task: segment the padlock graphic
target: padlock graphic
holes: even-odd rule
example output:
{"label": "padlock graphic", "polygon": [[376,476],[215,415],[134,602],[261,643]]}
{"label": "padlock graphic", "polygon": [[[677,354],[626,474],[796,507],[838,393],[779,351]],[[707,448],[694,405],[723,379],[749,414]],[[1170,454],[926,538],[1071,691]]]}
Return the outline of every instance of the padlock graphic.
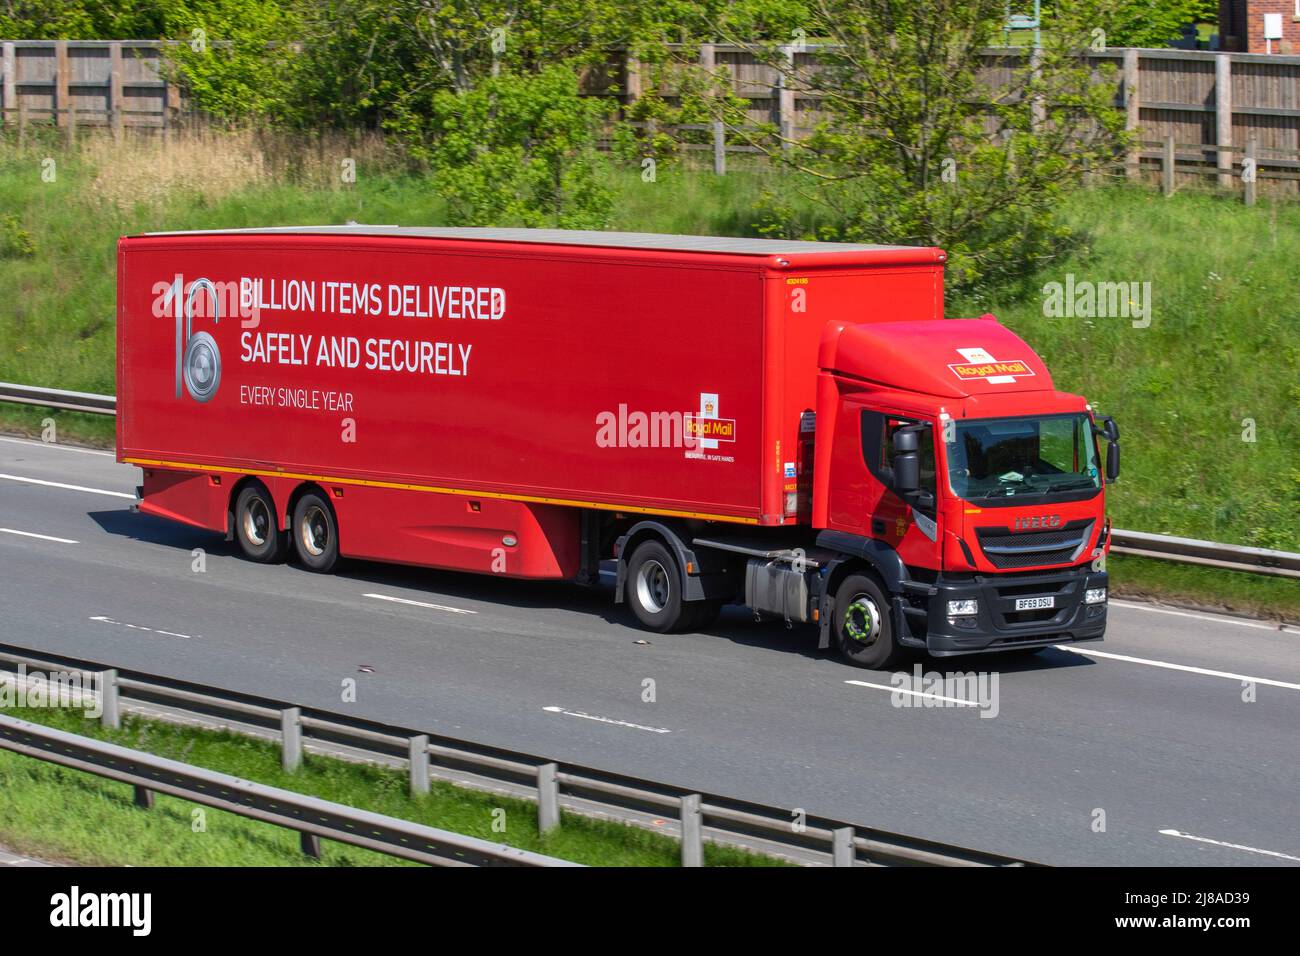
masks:
{"label": "padlock graphic", "polygon": [[221,378],[221,361],[219,348],[213,336],[206,331],[192,332],[193,310],[197,294],[203,291],[208,292],[212,306],[213,323],[219,322],[220,303],[216,288],[210,280],[198,279],[192,285],[185,299],[182,338],[182,316],[179,312],[176,317],[176,372],[175,395],[180,399],[182,382],[186,390],[195,401],[202,403],[209,401],[216,393]]}

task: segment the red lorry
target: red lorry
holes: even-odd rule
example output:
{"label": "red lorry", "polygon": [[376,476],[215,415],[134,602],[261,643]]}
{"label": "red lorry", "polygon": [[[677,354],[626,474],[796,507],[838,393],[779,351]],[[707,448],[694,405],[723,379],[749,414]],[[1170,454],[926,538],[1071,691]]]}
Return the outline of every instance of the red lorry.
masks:
{"label": "red lorry", "polygon": [[[941,655],[1021,649],[1102,638],[1106,621],[1108,531],[1103,486],[1119,474],[1118,429],[1078,396],[1055,390],[1048,369],[1027,344],[993,318],[943,319],[943,251],[929,248],[550,230],[347,226],[156,234],[122,238],[118,253],[118,459],[142,468],[138,510],[228,534],[251,560],[273,563],[292,553],[306,568],[324,572],[345,557],[521,577],[598,581],[602,561],[616,561],[616,595],[645,627],[662,633],[706,627],[727,602],[742,602],[759,614],[815,624],[821,642],[863,667],[889,667],[906,647]],[[1103,467],[1097,438],[1109,443]]]}

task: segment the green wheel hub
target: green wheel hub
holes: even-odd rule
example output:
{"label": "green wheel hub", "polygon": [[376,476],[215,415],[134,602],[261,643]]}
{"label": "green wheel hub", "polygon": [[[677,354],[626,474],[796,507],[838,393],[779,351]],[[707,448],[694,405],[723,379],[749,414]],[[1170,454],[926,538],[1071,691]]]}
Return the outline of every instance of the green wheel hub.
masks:
{"label": "green wheel hub", "polygon": [[879,638],[881,631],[881,614],[874,601],[867,594],[857,594],[845,609],[843,619],[845,634],[854,641],[865,646],[871,645]]}

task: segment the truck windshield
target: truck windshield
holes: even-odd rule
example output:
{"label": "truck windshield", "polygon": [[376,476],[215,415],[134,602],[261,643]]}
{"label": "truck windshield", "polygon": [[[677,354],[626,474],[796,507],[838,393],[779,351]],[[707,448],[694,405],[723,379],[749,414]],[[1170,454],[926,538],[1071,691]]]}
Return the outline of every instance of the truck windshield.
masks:
{"label": "truck windshield", "polygon": [[953,494],[967,500],[988,499],[1013,496],[1055,497],[1059,493],[1085,493],[1102,487],[1089,416],[1081,413],[1035,417],[959,421],[948,431],[946,447],[949,481]]}

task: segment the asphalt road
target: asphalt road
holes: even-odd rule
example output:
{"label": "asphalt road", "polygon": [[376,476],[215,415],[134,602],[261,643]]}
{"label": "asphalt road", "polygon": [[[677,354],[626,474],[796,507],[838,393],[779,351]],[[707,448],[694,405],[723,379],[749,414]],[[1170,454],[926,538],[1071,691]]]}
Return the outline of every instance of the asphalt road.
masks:
{"label": "asphalt road", "polygon": [[[331,576],[248,563],[222,537],[129,512],[139,472],[101,452],[0,437],[0,641],[328,709],[923,837],[1055,864],[1120,865],[1300,865],[1300,633],[1259,622],[1114,602],[1106,641],[1014,662],[997,657],[917,661],[924,671],[996,671],[996,707],[943,705],[935,696],[895,695],[888,673],[857,670],[816,649],[813,631],[754,621],[734,608],[707,634],[660,636],[637,631],[606,591],[353,562]],[[342,703],[342,682],[357,680],[357,702]],[[206,552],[206,570],[195,572],[194,548]]]}

